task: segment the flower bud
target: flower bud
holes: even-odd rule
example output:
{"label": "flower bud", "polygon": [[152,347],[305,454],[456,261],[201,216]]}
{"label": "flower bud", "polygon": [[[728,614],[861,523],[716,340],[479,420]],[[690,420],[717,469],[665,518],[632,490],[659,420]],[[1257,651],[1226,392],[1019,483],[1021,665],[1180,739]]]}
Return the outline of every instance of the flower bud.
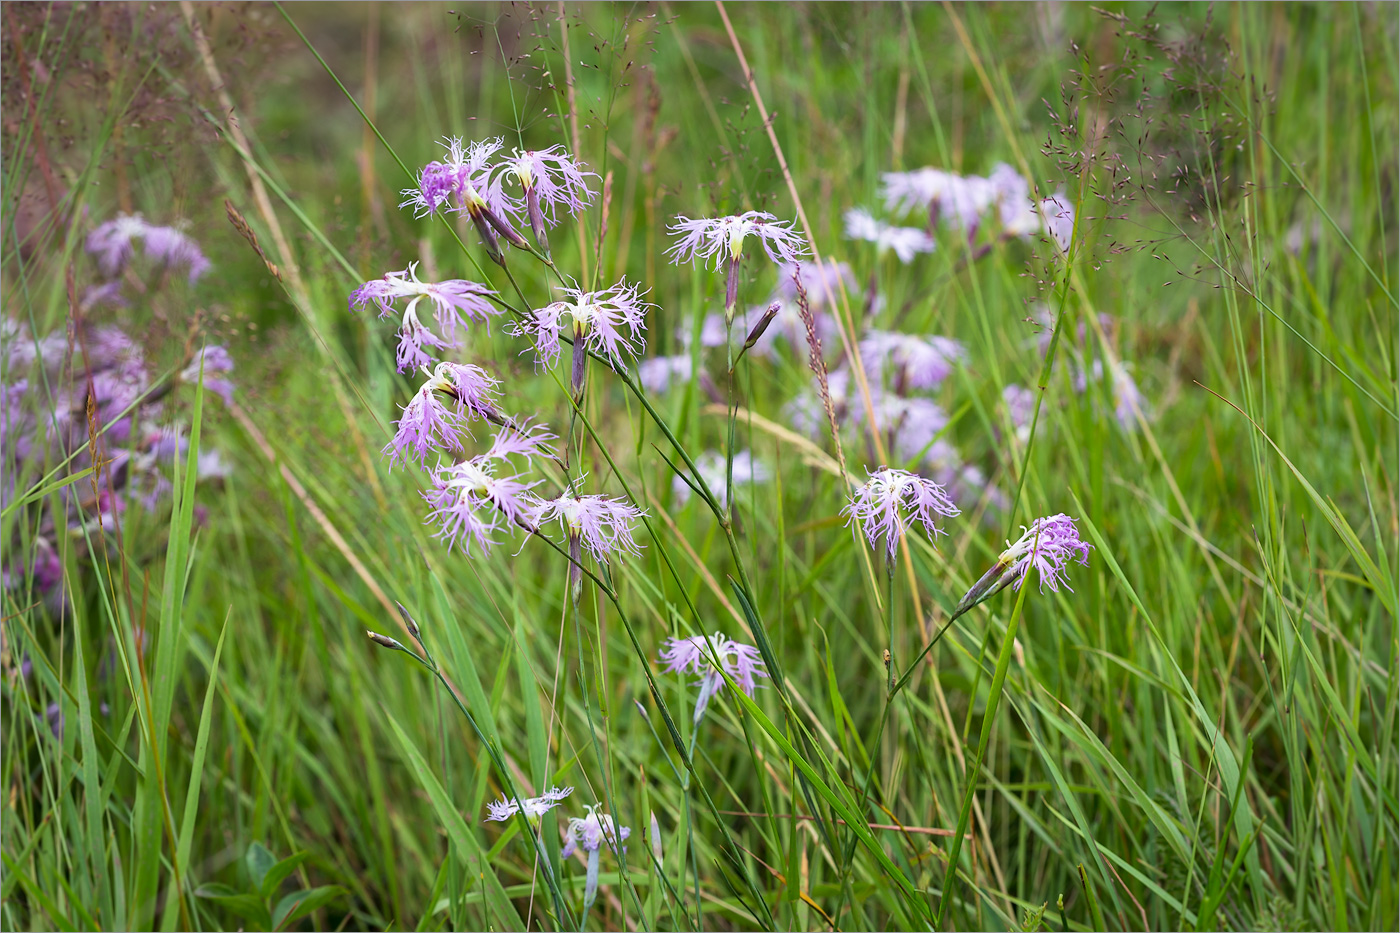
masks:
{"label": "flower bud", "polygon": [[780,310],[782,305],[778,302],[774,302],[769,305],[761,319],[756,323],[749,333],[744,346],[745,350],[753,348],[765,332]]}
{"label": "flower bud", "polygon": [[390,637],[371,631],[365,632],[371,640],[382,647],[392,650],[407,651],[407,649],[398,641]]}

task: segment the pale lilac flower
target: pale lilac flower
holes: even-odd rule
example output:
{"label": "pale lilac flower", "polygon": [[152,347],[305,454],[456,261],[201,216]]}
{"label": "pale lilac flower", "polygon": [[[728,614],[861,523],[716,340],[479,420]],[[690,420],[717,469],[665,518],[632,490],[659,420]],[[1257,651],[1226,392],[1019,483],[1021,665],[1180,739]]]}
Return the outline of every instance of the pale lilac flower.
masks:
{"label": "pale lilac flower", "polygon": [[693,362],[689,353],[680,355],[651,358],[641,362],[638,368],[638,376],[641,383],[650,393],[659,394],[665,391],[674,379],[688,382],[693,372]]}
{"label": "pale lilac flower", "polygon": [[86,243],[86,251],[93,255],[103,275],[110,278],[120,274],[133,254],[135,239],[144,236],[148,226],[140,214],[132,215],[122,214],[100,225],[89,234]]}
{"label": "pale lilac flower", "polygon": [[1060,585],[1071,591],[1065,572],[1071,557],[1087,567],[1090,545],[1081,540],[1074,519],[1062,513],[1037,519],[1028,528],[1023,525],[1023,535],[1000,555],[998,563],[1009,564],[1009,572],[1014,578],[1014,587],[1018,591],[1032,568],[1036,569],[1042,593],[1047,584],[1052,592],[1058,592]]}
{"label": "pale lilac flower", "polygon": [[[399,346],[396,355],[399,371],[404,372],[427,365],[434,357],[425,347],[435,350],[453,348],[460,345],[456,338],[457,327],[465,327],[468,320],[486,322],[501,311],[487,299],[496,292],[480,284],[464,280],[448,280],[436,283],[423,283],[416,274],[417,263],[411,263],[406,270],[387,273],[383,278],[366,282],[350,295],[350,310],[367,310],[371,304],[377,306],[381,318],[393,315],[395,300],[410,299],[401,316]],[[434,318],[443,337],[438,337],[423,324],[416,311],[418,305],[425,297],[434,307]]]}
{"label": "pale lilac flower", "polygon": [[989,179],[976,176],[963,176],[929,167],[913,171],[884,173],[882,192],[887,208],[897,213],[908,213],[915,210],[928,210],[964,229],[972,230],[979,224],[981,214],[997,199],[998,189]]}
{"label": "pale lilac flower", "polygon": [[887,210],[904,216],[917,210],[929,211],[949,188],[962,180],[956,174],[928,167],[910,171],[883,173],[881,194]]}
{"label": "pale lilac flower", "polygon": [[893,559],[899,540],[915,520],[922,524],[930,539],[943,532],[935,524],[937,516],[952,517],[961,513],[939,484],[904,470],[881,468],[873,472],[867,471],[870,478],[852,494],[842,513],[848,516],[847,526],[856,523],[863,531],[871,547],[875,548],[880,537],[884,536],[889,558]]}
{"label": "pale lilac flower", "polygon": [[650,838],[653,857],[658,865],[664,864],[661,829],[654,811],[650,813]]}
{"label": "pale lilac flower", "polygon": [[513,335],[527,337],[534,342],[537,364],[553,365],[560,352],[560,335],[565,314],[571,319],[576,348],[580,342],[589,349],[607,356],[619,367],[625,369],[625,356],[634,356],[645,348],[645,314],[650,305],[642,300],[638,285],[628,285],[625,279],[607,289],[592,293],[570,288],[562,289],[568,298],[529,312],[525,320],[508,324],[507,331]]}
{"label": "pale lilac flower", "polygon": [[1018,384],[1010,384],[1004,387],[1002,395],[1009,419],[1019,439],[1023,443],[1027,440],[1035,406],[1035,395],[1033,391]]}
{"label": "pale lilac flower", "polygon": [[204,255],[195,241],[174,227],[147,225],[144,232],[144,250],[146,255],[169,266],[182,265],[187,267],[189,283],[194,284],[212,265]]}
{"label": "pale lilac flower", "polygon": [[760,652],[757,648],[724,637],[721,632],[708,636],[692,636],[685,638],[669,638],[659,655],[667,672],[698,675],[700,679],[693,685],[701,687],[692,721],[698,726],[712,698],[722,692],[726,684],[721,669],[734,681],[745,694],[752,697],[757,685],[756,677],[768,677]]}
{"label": "pale lilac flower", "polygon": [[912,334],[872,330],[861,340],[860,349],[863,364],[868,372],[882,374],[891,370],[893,384],[897,391],[916,389],[935,390],[951,372],[957,362],[967,357],[967,351],[959,341],[941,336]]}
{"label": "pale lilac flower", "polygon": [[222,479],[231,475],[232,468],[224,458],[222,452],[215,448],[201,449],[197,456],[196,477],[199,481],[214,479]]}
{"label": "pale lilac flower", "polygon": [[589,908],[596,897],[599,879],[600,850],[605,842],[614,849],[620,848],[631,833],[630,827],[623,826],[619,831],[611,815],[597,813],[602,804],[598,804],[591,807],[585,807],[588,815],[583,818],[571,818],[565,831],[566,840],[560,856],[567,859],[576,851],[582,850],[586,855],[587,864],[584,897],[585,911]]}
{"label": "pale lilac flower", "polygon": [[537,823],[543,815],[556,806],[572,793],[573,786],[561,788],[551,788],[540,796],[526,799],[522,801],[517,798],[506,798],[503,793],[502,799],[488,803],[488,814],[484,820],[503,822],[509,819],[517,813],[521,813],[533,824]]}
{"label": "pale lilac flower", "polygon": [[835,262],[827,260],[819,266],[809,263],[800,266],[796,263],[785,263],[780,267],[776,293],[785,304],[797,302],[797,288],[793,278],[795,273],[800,278],[810,306],[814,308],[836,304],[841,290],[855,291],[857,283],[849,265],[844,262]]}
{"label": "pale lilac flower", "polygon": [[204,388],[220,396],[226,404],[231,404],[235,385],[227,379],[218,378],[216,374],[230,372],[233,368],[233,361],[225,348],[219,345],[212,345],[201,349],[194,357],[190,364],[180,373],[181,380],[192,383],[200,380],[202,367]]}
{"label": "pale lilac flower", "polygon": [[1068,254],[1075,228],[1075,213],[1073,205],[1062,191],[1039,202],[1038,208],[1046,232],[1055,241],[1061,253]]}
{"label": "pale lilac flower", "polygon": [[633,538],[633,525],[645,512],[624,499],[595,495],[575,496],[571,490],[556,498],[542,502],[536,517],[539,524],[558,518],[572,541],[577,541],[600,563],[604,563],[615,553],[640,557],[640,547]]}
{"label": "pale lilac flower", "polygon": [[[948,418],[941,406],[929,399],[920,397],[905,397],[872,388],[871,401],[875,425],[895,462],[907,464],[920,458],[934,465],[956,455],[954,450],[940,436],[947,426]],[[856,424],[864,424],[868,414],[862,400],[854,400],[847,405]]]}
{"label": "pale lilac flower", "polygon": [[595,173],[584,171],[583,166],[572,158],[562,146],[556,145],[543,150],[515,150],[514,156],[498,167],[517,178],[525,195],[526,212],[533,232],[541,247],[546,245],[545,222],[552,226],[557,225],[557,207],[562,206],[572,215],[586,209],[596,194],[588,188],[586,176],[598,177]]}
{"label": "pale lilac flower", "polygon": [[988,179],[995,189],[999,215],[1004,235],[1008,237],[1030,237],[1041,231],[1043,225],[1035,200],[1031,197],[1030,183],[1013,168],[1005,163],[998,163]]}
{"label": "pale lilac flower", "polygon": [[518,455],[529,458],[545,449],[544,442],[554,436],[545,431],[532,428],[509,426],[497,433],[488,452],[434,470],[431,488],[421,494],[431,507],[427,520],[439,525],[435,535],[446,542],[449,550],[455,545],[469,553],[473,540],[485,552],[496,542],[489,536],[500,527],[502,516],[510,527],[522,527],[534,532],[539,502],[530,491],[538,482],[524,482],[524,473],[496,474],[502,463],[511,466],[510,457]]}
{"label": "pale lilac flower", "polygon": [[[494,391],[499,382],[476,365],[445,362],[439,364],[403,409],[394,438],[382,451],[390,459],[390,466],[415,461],[425,469],[429,451],[439,447],[457,451],[462,445],[462,435],[470,433],[465,423],[470,418],[488,418],[496,413]],[[452,408],[442,402],[439,392],[451,399]]]}
{"label": "pale lilac flower", "polygon": [[691,219],[678,214],[669,230],[680,238],[667,252],[673,263],[712,260],[717,271],[725,260],[736,261],[742,258],[744,240],[751,235],[756,236],[769,258],[776,263],[795,263],[807,250],[805,241],[800,233],[793,229],[791,223],[778,223],[774,214],[758,211],[749,211],[740,215],[709,219]]}
{"label": "pale lilac flower", "polygon": [[[721,506],[727,506],[726,495],[726,459],[719,451],[707,450],[695,458],[694,462],[701,479]],[[771,477],[771,473],[763,463],[753,458],[749,450],[735,452],[733,460],[733,479],[735,485],[766,483]],[[687,482],[676,475],[672,484],[673,494],[679,506],[688,502],[691,490]]]}
{"label": "pale lilac flower", "polygon": [[1148,404],[1123,362],[1114,362],[1110,367],[1113,375],[1112,388],[1115,401],[1115,415],[1120,424],[1125,430],[1132,431],[1137,427],[1137,413],[1141,412],[1144,418],[1149,416]]}
{"label": "pale lilac flower", "polygon": [[895,227],[876,219],[865,208],[853,208],[845,213],[845,234],[848,239],[864,240],[875,243],[878,255],[892,249],[903,264],[911,263],[917,254],[932,252],[935,248],[935,240],[925,231],[917,228]]}

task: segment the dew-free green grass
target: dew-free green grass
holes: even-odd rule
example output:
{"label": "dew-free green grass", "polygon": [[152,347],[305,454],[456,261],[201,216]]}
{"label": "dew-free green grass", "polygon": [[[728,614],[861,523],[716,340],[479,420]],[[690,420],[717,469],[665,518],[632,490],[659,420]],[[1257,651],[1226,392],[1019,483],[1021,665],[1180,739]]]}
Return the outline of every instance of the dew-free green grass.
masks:
{"label": "dew-free green grass", "polygon": [[[40,5],[5,8],[2,924],[5,929],[1391,929],[1397,913],[1397,21],[1393,5]],[[462,328],[451,357],[498,379],[498,414],[548,426],[558,455],[516,463],[536,494],[604,494],[644,510],[631,531],[641,556],[578,559],[573,587],[567,525],[499,526],[490,550],[437,540],[422,493],[433,476],[415,466],[392,469],[381,451],[424,377],[395,371],[396,330],[406,299],[382,320],[348,296],[416,262],[421,280],[467,279],[495,289],[500,316]],[[494,263],[467,215],[416,218],[397,207],[444,136],[503,140],[503,152],[560,145],[594,172],[590,206]],[[538,367],[533,343],[506,326],[562,297],[628,280],[646,290],[642,360],[674,356],[669,385],[643,385],[637,358],[590,358],[581,394],[572,395],[572,349]],[[734,322],[725,344],[727,265],[670,261],[675,217],[771,212],[810,247],[801,272],[822,352],[810,348],[794,298],[752,350],[739,352],[775,291],[792,285],[751,234],[737,268]],[[1017,235],[996,202],[959,227],[947,211],[897,217],[881,198],[885,173],[931,168],[986,178],[1003,162],[1054,203]],[[903,467],[941,484],[957,508],[933,539],[915,522],[888,559],[842,511],[871,470]],[[194,283],[137,252],[119,276],[125,307],[85,300],[103,279],[86,239],[103,221],[138,212],[197,241],[212,269]],[[86,360],[102,326],[122,326],[144,353],[150,386],[128,435],[89,416]],[[963,600],[1035,518],[1063,513],[1077,520],[1086,562],[1068,562],[1057,590],[1034,572],[982,601]],[[674,673],[659,658],[672,639],[719,634],[761,660],[750,697],[733,670],[697,721],[698,673]],[[860,353],[871,332],[938,335],[961,343],[922,388],[888,345]],[[846,211],[863,207],[921,244],[911,260],[846,235]],[[573,788],[541,819],[486,820],[489,802]],[[480,456],[499,427],[477,419],[454,457]],[[174,456],[136,461],[160,427],[182,431]],[[205,344],[227,348],[233,372],[187,370]],[[814,290],[820,263],[850,266],[842,287]],[[1071,216],[1056,239],[1039,216]]]}

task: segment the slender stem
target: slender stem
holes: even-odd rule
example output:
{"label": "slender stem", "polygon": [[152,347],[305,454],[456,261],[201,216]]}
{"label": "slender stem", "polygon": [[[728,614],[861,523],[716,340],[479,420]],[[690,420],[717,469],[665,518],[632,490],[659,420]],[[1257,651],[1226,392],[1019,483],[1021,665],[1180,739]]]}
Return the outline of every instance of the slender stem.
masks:
{"label": "slender stem", "polygon": [[886,661],[887,673],[887,697],[892,698],[895,687],[895,665],[894,658],[895,636],[895,562],[892,556],[887,554],[886,566],[887,572],[887,584],[885,612],[887,620],[888,642],[888,649]]}
{"label": "slender stem", "polygon": [[725,510],[724,520],[727,525],[732,523],[734,500],[733,480],[735,407],[734,374],[735,363],[733,351],[732,330],[732,315],[726,315],[726,347],[727,363],[726,386],[726,424],[727,434],[726,445],[725,498],[724,502]]}

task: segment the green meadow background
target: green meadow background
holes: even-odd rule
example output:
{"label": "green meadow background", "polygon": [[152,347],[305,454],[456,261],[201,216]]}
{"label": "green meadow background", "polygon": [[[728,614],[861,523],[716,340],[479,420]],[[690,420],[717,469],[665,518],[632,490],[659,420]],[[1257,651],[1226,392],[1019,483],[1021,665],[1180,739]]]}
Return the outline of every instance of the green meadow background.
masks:
{"label": "green meadow background", "polygon": [[[158,276],[127,308],[92,311],[88,323],[121,323],[165,374],[202,342],[223,343],[234,359],[235,404],[179,386],[166,412],[233,467],[225,479],[195,484],[178,463],[173,497],[155,512],[129,507],[119,529],[59,535],[65,603],[47,602],[5,557],[0,919],[4,929],[1393,929],[1397,914],[1397,289],[1397,7],[1389,4],[332,4],[29,4],[5,5],[1,252],[4,314],[42,334],[76,324],[69,293],[97,279],[84,237],[120,211],[187,228],[214,264],[197,286]],[[934,397],[951,416],[945,437],[1007,498],[968,496],[936,545],[910,535],[893,586],[895,664],[907,666],[1019,528],[1040,514],[1070,513],[1095,549],[1060,593],[1009,590],[957,620],[886,711],[883,562],[842,524],[847,488],[830,438],[791,429],[784,405],[814,382],[801,346],[739,367],[737,437],[772,473],[737,493],[732,547],[715,515],[672,489],[674,449],[631,394],[596,368],[583,407],[593,433],[578,453],[593,482],[648,509],[643,557],[611,569],[625,615],[587,582],[578,625],[567,614],[566,566],[538,541],[449,555],[424,526],[419,474],[389,471],[379,452],[417,381],[394,372],[392,325],[346,309],[352,288],[416,260],[427,277],[506,282],[469,229],[400,213],[398,193],[446,135],[505,137],[508,148],[565,144],[601,176],[599,205],[554,231],[553,256],[568,274],[605,285],[625,275],[649,288],[648,355],[674,353],[723,302],[723,274],[666,262],[669,219],[759,210],[806,220],[820,255],[852,264],[852,325],[956,337],[969,355]],[[844,210],[879,206],[880,173],[927,166],[984,175],[1002,160],[1077,205],[1078,241],[1067,262],[1044,240],[965,243],[950,228],[910,266],[843,237]],[[782,668],[750,704],[718,698],[691,741],[692,686],[653,661],[666,636],[750,630],[754,616]],[[508,409],[567,429],[567,396],[499,326],[473,332],[464,356],[501,377]],[[1077,393],[1067,366],[1043,366],[1041,308],[1061,318],[1060,351],[1123,360],[1143,393],[1145,418],[1121,424],[1104,383]],[[559,825],[596,801],[632,830],[624,865],[605,851],[598,901],[584,910],[582,861],[559,858]],[[26,471],[0,518],[0,547],[18,554],[46,519],[69,526],[68,466]],[[724,408],[698,375],[652,400],[686,450],[724,449]],[[515,824],[482,824],[487,800],[560,784],[576,791],[542,826],[548,872]],[[410,611],[476,725],[425,668],[366,639],[366,628],[408,641],[395,602]],[[1001,390],[1010,383],[1045,387],[1031,444],[1013,441]],[[841,451],[857,482],[881,462],[873,439],[848,430]],[[778,277],[751,249],[740,301],[761,304]],[[517,251],[510,268],[532,303],[550,295],[545,270]],[[648,670],[694,764],[674,749]],[[723,351],[694,352],[723,392]]]}

